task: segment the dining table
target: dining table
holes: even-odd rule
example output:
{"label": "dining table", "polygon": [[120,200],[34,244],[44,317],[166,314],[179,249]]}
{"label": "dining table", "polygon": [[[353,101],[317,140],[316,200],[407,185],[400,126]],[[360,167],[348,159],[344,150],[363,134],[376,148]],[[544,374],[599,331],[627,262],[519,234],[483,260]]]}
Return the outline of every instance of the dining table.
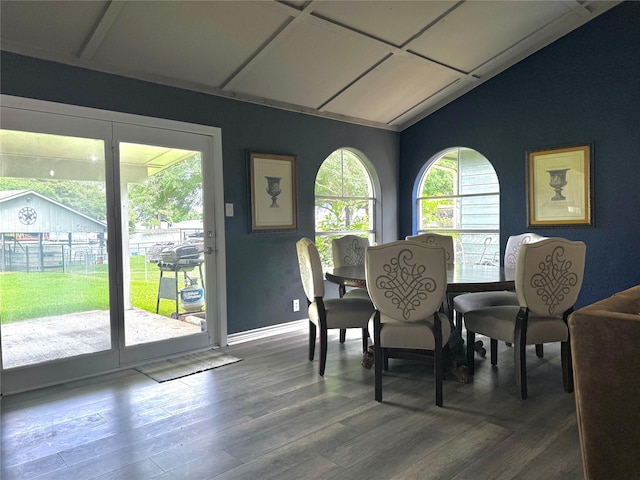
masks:
{"label": "dining table", "polygon": [[[453,298],[457,295],[465,293],[491,291],[515,290],[515,268],[492,265],[474,264],[454,264],[447,269],[447,289],[442,308],[447,315],[451,323],[451,333],[446,350],[450,358],[451,371],[461,383],[469,383],[472,378],[466,365],[466,358],[464,354],[464,341],[462,337],[462,321],[454,322],[453,313]],[[364,265],[334,267],[325,272],[325,278],[329,282],[348,287],[366,288],[366,278]],[[483,351],[482,342],[478,341],[476,345],[476,350]]]}
{"label": "dining table", "polygon": [[[511,290],[515,288],[515,269],[491,265],[467,264],[455,264],[447,269],[447,294],[456,294],[483,291]],[[343,266],[330,269],[325,272],[325,278],[330,282],[348,287],[366,288],[366,281],[364,264],[355,266]]]}

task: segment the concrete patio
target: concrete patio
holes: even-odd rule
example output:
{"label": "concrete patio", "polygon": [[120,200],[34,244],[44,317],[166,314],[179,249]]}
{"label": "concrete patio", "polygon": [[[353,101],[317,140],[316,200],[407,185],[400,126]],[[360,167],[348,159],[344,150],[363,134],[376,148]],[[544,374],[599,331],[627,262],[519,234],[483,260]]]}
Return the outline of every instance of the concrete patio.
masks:
{"label": "concrete patio", "polygon": [[[1,325],[2,353],[3,365],[5,369],[106,350],[110,348],[110,332],[109,311],[92,311],[20,321]],[[125,336],[127,345],[133,345],[199,333],[201,329],[201,319],[194,314],[183,319],[174,319],[137,309],[125,311]]]}

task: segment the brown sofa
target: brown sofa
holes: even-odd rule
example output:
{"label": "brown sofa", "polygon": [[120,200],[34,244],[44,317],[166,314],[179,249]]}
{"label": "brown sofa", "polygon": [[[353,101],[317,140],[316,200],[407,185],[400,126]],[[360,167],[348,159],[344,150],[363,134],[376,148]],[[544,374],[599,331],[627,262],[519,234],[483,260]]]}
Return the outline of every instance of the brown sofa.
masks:
{"label": "brown sofa", "polygon": [[640,285],[580,309],[570,315],[569,324],[574,375],[577,414],[585,479],[640,479]]}

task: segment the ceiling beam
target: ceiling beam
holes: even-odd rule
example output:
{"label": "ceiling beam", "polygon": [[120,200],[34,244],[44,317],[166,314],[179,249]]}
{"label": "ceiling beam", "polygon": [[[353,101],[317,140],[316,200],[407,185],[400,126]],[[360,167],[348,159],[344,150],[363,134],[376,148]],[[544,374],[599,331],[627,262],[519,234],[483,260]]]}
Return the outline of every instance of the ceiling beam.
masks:
{"label": "ceiling beam", "polygon": [[111,0],[108,4],[102,16],[96,25],[85,44],[79,53],[78,57],[83,60],[91,60],[106,37],[109,31],[125,4],[125,0]]}
{"label": "ceiling beam", "polygon": [[253,69],[255,65],[269,53],[275,49],[298,25],[311,15],[313,8],[312,1],[301,11],[294,9],[290,9],[287,13],[293,17],[288,21],[265,42],[261,47],[256,50],[253,55],[220,86],[220,90],[232,90],[238,83],[243,78]]}
{"label": "ceiling beam", "polygon": [[[323,16],[313,11],[313,1],[309,2],[302,11],[306,13],[305,19],[315,22],[325,28],[333,30],[340,34],[347,33],[351,36],[356,36],[388,52],[383,58],[373,64],[338,91],[334,93],[317,106],[317,110],[321,112],[331,102],[338,97],[371,72],[395,56],[399,55],[408,56],[420,62],[434,63],[446,69],[453,71],[458,77],[467,79],[469,81],[475,81],[476,77],[454,67],[416,53],[410,50],[411,46],[428,30],[466,2],[468,0],[460,0],[416,33],[402,45],[398,46],[377,37]],[[292,6],[278,2],[268,2],[269,6],[276,7],[297,18],[301,11]]]}

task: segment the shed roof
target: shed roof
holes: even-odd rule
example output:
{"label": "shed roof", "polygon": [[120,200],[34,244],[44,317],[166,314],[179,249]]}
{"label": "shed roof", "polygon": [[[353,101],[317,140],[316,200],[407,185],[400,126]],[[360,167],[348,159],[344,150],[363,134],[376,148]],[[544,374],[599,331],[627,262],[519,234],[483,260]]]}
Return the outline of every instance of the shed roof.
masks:
{"label": "shed roof", "polygon": [[[5,233],[65,232],[70,233],[105,232],[107,227],[106,223],[102,222],[53,200],[32,190],[8,190],[0,191],[0,232]],[[26,223],[20,219],[20,212],[27,208],[37,210],[34,220]]]}

